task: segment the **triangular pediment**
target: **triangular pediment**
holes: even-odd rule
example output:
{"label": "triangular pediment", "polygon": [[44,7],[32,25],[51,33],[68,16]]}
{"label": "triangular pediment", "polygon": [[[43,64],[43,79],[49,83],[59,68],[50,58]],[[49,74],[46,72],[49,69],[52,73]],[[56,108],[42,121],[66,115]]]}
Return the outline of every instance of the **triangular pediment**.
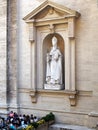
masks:
{"label": "triangular pediment", "polygon": [[27,20],[37,19],[35,20],[39,19],[37,20],[42,19],[47,19],[45,20],[50,19],[56,18],[67,17],[71,17],[69,16],[73,17],[71,16],[78,17],[79,15],[80,14],[76,11],[70,9],[66,7],[50,1],[46,1],[43,3],[27,15],[23,18],[24,20],[29,21]]}

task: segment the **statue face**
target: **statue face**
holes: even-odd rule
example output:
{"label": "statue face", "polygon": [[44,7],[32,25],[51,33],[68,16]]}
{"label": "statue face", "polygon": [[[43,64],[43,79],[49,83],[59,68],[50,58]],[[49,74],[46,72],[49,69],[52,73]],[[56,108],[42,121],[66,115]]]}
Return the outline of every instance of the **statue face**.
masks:
{"label": "statue face", "polygon": [[53,46],[57,46],[57,39],[58,38],[54,37],[52,39],[52,44]]}

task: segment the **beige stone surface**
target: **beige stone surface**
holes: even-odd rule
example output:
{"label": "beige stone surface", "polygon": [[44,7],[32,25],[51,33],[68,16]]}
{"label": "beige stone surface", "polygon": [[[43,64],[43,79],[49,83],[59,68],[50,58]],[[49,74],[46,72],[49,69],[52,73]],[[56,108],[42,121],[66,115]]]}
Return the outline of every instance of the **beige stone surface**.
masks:
{"label": "beige stone surface", "polygon": [[[93,111],[98,112],[97,110],[98,106],[97,104],[98,82],[98,66],[97,61],[98,57],[97,52],[98,46],[97,41],[98,27],[97,29],[98,23],[97,21],[98,17],[98,5],[96,0],[92,1],[93,0],[78,0],[80,1],[70,0],[71,1],[65,0],[60,1],[56,0],[51,1],[53,2],[57,2],[59,4],[64,5],[71,9],[73,9],[77,11],[81,14],[81,16],[76,22],[75,40],[76,42],[76,49],[75,54],[76,64],[75,68],[76,68],[75,74],[76,72],[76,86],[75,84],[76,89],[80,91],[80,95],[77,98],[77,105],[74,107],[70,107],[68,96],[69,95],[63,95],[59,96],[59,94],[55,92],[55,96],[51,92],[48,96],[47,92],[46,94],[42,93],[41,95],[37,95],[37,102],[36,104],[32,104],[29,96],[29,92],[24,91],[23,93],[20,90],[19,99],[21,105],[21,109],[20,112],[25,112],[26,109],[27,112],[32,112],[41,116],[46,113],[50,111],[52,111],[55,113],[57,122],[61,122],[74,124],[87,125],[92,126],[93,123],[95,125],[94,120],[88,116],[89,113]],[[30,63],[30,48],[31,46],[29,41],[28,26],[22,19],[22,18],[36,7],[41,4],[42,1],[38,0],[39,1],[35,0],[33,2],[30,0],[28,2],[22,1],[20,1],[18,6],[19,10],[18,24],[19,24],[18,34],[19,42],[19,60],[18,58],[19,65],[18,69],[19,75],[19,86],[17,86],[23,90],[26,90],[31,87],[31,73],[30,68],[31,70]],[[41,88],[39,83],[42,75],[40,75],[38,82],[38,87]],[[90,125],[88,120],[92,120],[92,124]],[[37,70],[38,75],[40,71],[41,70]],[[27,110],[28,107],[31,111]]]}
{"label": "beige stone surface", "polygon": [[[98,17],[98,8],[97,1],[87,0],[88,1],[82,0],[76,1],[70,0],[72,1],[64,0],[60,1],[56,0],[53,0],[53,2],[57,2],[59,4],[64,5],[71,9],[73,9],[77,11],[81,14],[81,16],[76,22],[76,29],[75,33],[76,49],[75,53],[76,65],[76,77],[76,86],[75,84],[76,89],[80,91],[81,95],[77,97],[77,105],[74,107],[70,107],[69,100],[67,95],[64,95],[60,97],[58,93],[54,95],[55,94],[50,93],[48,97],[47,93],[42,93],[37,96],[37,102],[36,104],[32,104],[30,99],[28,93],[20,93],[20,103],[21,103],[23,107],[21,108],[32,108],[31,112],[32,111],[37,114],[41,116],[47,112],[52,111],[55,113],[57,122],[61,122],[65,123],[74,124],[87,125],[91,127],[94,126],[96,121],[95,121],[87,115],[92,111],[98,112],[97,110],[98,106],[97,104],[98,100],[97,97],[98,87],[98,66],[97,62],[98,56],[97,54],[98,44],[97,45],[98,40],[97,36],[98,32],[98,27],[97,29],[98,23],[97,21]],[[38,1],[34,0],[33,2],[29,0],[28,2],[24,4],[24,2],[20,1],[20,5],[23,7],[20,10],[19,22],[19,26],[21,27],[19,30],[20,34],[19,35],[19,48],[20,52],[19,56],[19,75],[21,75],[19,79],[19,87],[24,89],[25,88],[30,88],[31,84],[30,83],[31,79],[30,74],[31,65],[30,67],[30,44],[28,35],[28,25],[21,19],[29,12],[28,10],[33,11],[31,10],[35,8],[34,5],[38,6],[43,1]],[[38,80],[38,86],[40,89],[40,85],[39,83],[41,79],[40,77]],[[24,94],[27,98],[21,98]],[[89,123],[89,119],[92,122],[94,123]],[[28,5],[30,4],[31,6]]]}
{"label": "beige stone surface", "polygon": [[[74,57],[76,62],[75,66],[75,72],[74,71],[70,74],[75,73],[75,77],[74,76],[72,80],[71,88],[76,88],[79,92],[77,98],[77,102],[76,106],[70,106],[70,102],[69,99],[70,93],[61,92],[61,91],[56,92],[50,91],[41,91],[42,87],[42,78],[43,74],[42,74],[40,69],[40,65],[37,64],[38,70],[33,68],[37,66],[32,66],[38,62],[42,65],[41,59],[41,55],[32,59],[33,55],[35,55],[34,48],[36,44],[36,38],[33,44],[29,40],[29,27],[27,23],[23,19],[26,15],[40,5],[44,0],[27,0],[29,1],[21,0],[16,0],[10,1],[9,6],[8,29],[8,40],[7,37],[7,22],[6,24],[7,16],[6,11],[7,7],[6,0],[0,0],[0,59],[0,111],[1,113],[5,112],[6,108],[6,98],[8,98],[8,104],[10,108],[9,110],[16,110],[19,106],[19,112],[22,113],[28,113],[28,114],[32,113],[36,115],[43,116],[51,111],[56,115],[56,122],[60,122],[64,123],[73,124],[83,125],[91,127],[95,127],[98,120],[98,61],[98,4],[97,0],[65,0],[60,1],[58,0],[51,0],[51,1],[65,6],[73,10],[77,11],[82,15],[76,20],[75,35],[75,42],[73,39],[71,42],[72,46],[76,41],[76,44],[72,49],[75,47],[75,55],[70,55]],[[30,91],[33,89],[36,96],[37,101],[36,103],[32,103],[30,95]],[[47,32],[46,27],[42,27],[46,32],[41,34],[42,39]],[[38,81],[34,75],[37,71],[38,77]],[[37,40],[41,46],[40,39],[37,35]],[[60,30],[61,27],[56,26],[56,30]],[[37,48],[38,54],[42,49]],[[74,28],[71,33],[71,37],[73,36]],[[64,30],[62,35],[66,37]],[[97,113],[95,114],[88,115],[92,112]],[[7,78],[8,73],[8,84],[6,84]],[[35,73],[31,72],[32,67]],[[36,88],[39,89],[36,95]],[[7,89],[8,91],[8,95],[6,95]],[[37,81],[37,87],[36,83]],[[66,63],[66,58],[65,61]]]}

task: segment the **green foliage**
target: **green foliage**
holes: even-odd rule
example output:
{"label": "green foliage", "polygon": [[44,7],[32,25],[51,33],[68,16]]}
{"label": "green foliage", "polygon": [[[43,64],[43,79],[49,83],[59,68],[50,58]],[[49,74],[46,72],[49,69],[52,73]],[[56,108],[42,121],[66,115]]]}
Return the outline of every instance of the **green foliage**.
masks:
{"label": "green foliage", "polygon": [[45,120],[45,122],[47,122],[55,119],[55,117],[53,113],[52,112],[43,117],[41,118]]}
{"label": "green foliage", "polygon": [[[36,122],[33,122],[31,125],[35,128],[36,128],[40,125]],[[26,128],[26,130],[27,130],[27,129]]]}

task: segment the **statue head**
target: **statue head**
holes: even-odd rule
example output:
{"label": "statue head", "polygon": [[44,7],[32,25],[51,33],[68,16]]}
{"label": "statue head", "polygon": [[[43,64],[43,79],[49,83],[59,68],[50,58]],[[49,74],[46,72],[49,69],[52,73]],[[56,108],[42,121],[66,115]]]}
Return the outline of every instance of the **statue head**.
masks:
{"label": "statue head", "polygon": [[52,39],[52,45],[57,47],[57,38],[54,36]]}

